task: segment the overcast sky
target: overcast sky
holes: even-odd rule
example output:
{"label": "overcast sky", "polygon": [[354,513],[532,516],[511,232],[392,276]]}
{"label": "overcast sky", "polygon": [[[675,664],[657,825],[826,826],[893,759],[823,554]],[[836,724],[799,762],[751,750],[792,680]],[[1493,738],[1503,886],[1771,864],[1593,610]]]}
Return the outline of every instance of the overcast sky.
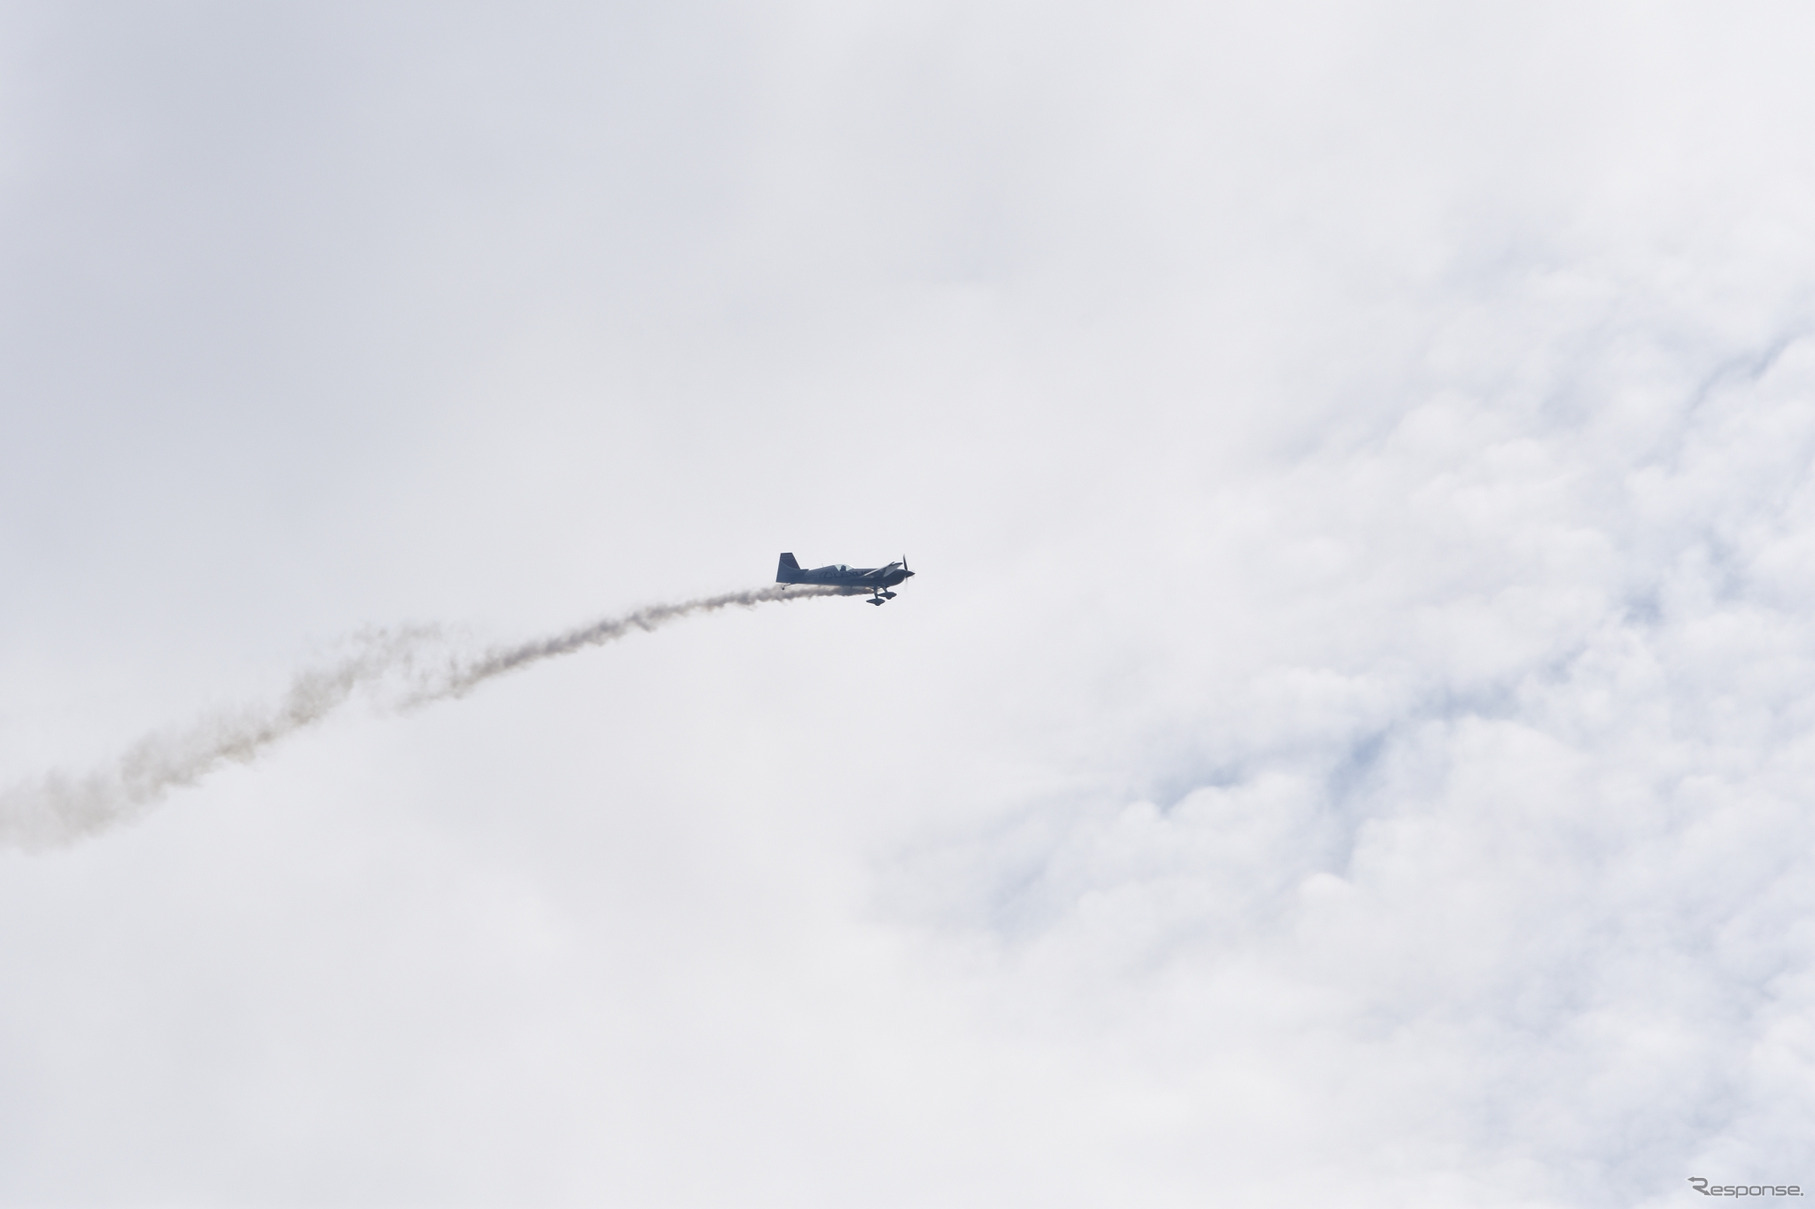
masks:
{"label": "overcast sky", "polygon": [[0,1204],[208,1206],[1667,1206],[1695,1196],[1687,1183],[1815,1183],[1815,75],[1815,16],[1793,4],[1056,4],[921,1],[759,4],[6,4],[0,38],[0,789],[101,768],[146,735],[269,699],[371,625],[435,624],[469,647],[527,639],[648,604],[766,584],[783,549],[810,565],[908,559],[918,574],[885,609],[829,598],[703,616],[546,664],[412,713],[361,698],[252,763],[228,766],[120,827],[63,847],[0,849]]}

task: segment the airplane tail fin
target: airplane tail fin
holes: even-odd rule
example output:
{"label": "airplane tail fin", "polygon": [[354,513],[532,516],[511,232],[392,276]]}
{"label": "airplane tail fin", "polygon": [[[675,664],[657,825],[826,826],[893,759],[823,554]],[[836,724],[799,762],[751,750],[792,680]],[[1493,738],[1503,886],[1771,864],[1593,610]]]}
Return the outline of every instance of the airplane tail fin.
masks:
{"label": "airplane tail fin", "polygon": [[777,574],[776,582],[781,583],[795,582],[797,576],[801,569],[793,553],[782,553],[780,557]]}

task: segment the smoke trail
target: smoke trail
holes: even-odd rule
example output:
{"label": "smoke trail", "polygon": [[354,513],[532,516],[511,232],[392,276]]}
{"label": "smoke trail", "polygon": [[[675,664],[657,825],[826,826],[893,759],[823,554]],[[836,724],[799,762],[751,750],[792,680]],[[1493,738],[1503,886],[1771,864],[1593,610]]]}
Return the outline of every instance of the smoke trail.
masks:
{"label": "smoke trail", "polygon": [[679,603],[654,605],[620,617],[603,620],[550,638],[494,651],[472,663],[450,669],[446,681],[411,698],[412,705],[464,694],[482,682],[541,661],[612,641],[633,630],[651,631],[667,623],[695,613],[716,611],[735,604],[748,607],[767,602],[803,597],[844,594],[844,590],[830,587],[794,587],[779,585]]}
{"label": "smoke trail", "polygon": [[0,793],[0,844],[32,850],[66,844],[137,817],[172,789],[191,785],[229,761],[249,762],[274,743],[326,717],[360,688],[398,677],[408,688],[397,706],[407,709],[466,694],[486,681],[542,661],[613,641],[634,630],[649,631],[691,615],[794,598],[840,594],[836,588],[776,586],[653,606],[544,639],[466,657],[447,650],[439,630],[427,626],[369,631],[356,637],[359,653],[330,667],[303,671],[276,703],[220,713],[182,731],[155,733],[140,741],[109,766],[78,777],[56,771]]}

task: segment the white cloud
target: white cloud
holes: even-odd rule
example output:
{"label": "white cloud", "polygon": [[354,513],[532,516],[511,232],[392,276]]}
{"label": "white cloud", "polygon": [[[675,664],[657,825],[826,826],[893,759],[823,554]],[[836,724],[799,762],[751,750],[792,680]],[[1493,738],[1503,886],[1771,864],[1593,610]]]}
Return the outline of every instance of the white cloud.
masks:
{"label": "white cloud", "polygon": [[910,556],[921,575],[885,610],[835,600],[701,622],[555,664],[403,720],[351,714],[82,848],[0,861],[0,1198],[22,1203],[1191,1204],[1666,1204],[1689,1177],[1815,1182],[1808,1127],[1809,595],[1815,407],[1804,14],[1787,8],[1272,6],[1074,10],[1003,5],[599,10],[20,10],[9,19],[0,194],[10,441],[1,450],[0,757],[10,781],[108,756],[141,731],[280,688],[312,647],[365,624],[442,620],[508,638],[764,578],[781,548],[814,562]]}

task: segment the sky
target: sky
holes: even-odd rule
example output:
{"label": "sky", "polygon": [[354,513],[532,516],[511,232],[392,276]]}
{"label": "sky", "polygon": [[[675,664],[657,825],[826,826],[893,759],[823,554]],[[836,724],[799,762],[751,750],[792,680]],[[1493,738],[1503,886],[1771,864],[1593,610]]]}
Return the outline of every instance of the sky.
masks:
{"label": "sky", "polygon": [[435,650],[472,654],[667,603],[766,586],[781,550],[809,565],[908,560],[917,574],[885,608],[814,598],[679,619],[411,708],[384,684],[104,829],[59,838],[0,821],[0,1204],[27,1206],[1668,1206],[1697,1195],[1687,1182],[1815,1186],[1815,479],[1815,15],[1775,3],[679,3],[662,4],[5,4],[0,18],[0,805],[270,704],[386,627],[436,627]]}

